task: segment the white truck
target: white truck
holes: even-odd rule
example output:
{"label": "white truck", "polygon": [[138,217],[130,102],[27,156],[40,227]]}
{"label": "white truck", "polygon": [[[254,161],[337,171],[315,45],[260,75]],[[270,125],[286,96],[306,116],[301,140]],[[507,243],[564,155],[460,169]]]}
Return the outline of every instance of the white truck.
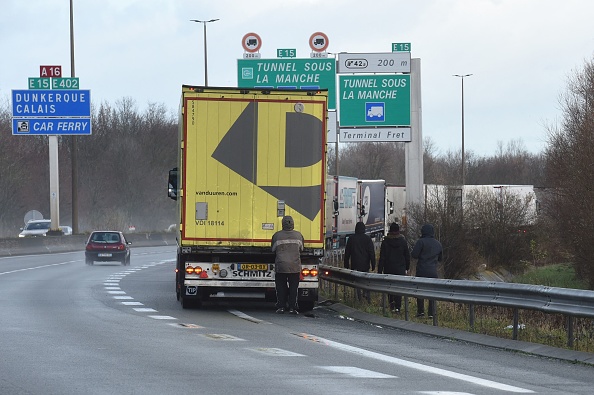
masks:
{"label": "white truck", "polygon": [[344,247],[347,237],[353,234],[358,217],[357,200],[357,178],[342,176],[328,176],[326,189],[328,194],[326,202],[326,248],[335,248]]}

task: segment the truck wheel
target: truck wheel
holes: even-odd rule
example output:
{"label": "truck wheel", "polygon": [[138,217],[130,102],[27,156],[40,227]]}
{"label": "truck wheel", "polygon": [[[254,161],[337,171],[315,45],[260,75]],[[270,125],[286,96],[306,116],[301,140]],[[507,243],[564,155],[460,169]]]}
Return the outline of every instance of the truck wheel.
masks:
{"label": "truck wheel", "polygon": [[298,303],[299,305],[299,311],[304,312],[305,312],[313,310],[315,302],[311,301],[302,301]]}
{"label": "truck wheel", "polygon": [[199,299],[195,299],[185,298],[181,296],[180,297],[181,304],[183,309],[190,309],[197,308],[201,306],[201,302]]}

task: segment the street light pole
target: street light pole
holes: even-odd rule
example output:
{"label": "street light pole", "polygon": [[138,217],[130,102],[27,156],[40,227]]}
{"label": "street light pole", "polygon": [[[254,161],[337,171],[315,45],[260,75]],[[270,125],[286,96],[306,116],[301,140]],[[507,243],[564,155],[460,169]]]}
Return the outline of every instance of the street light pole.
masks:
{"label": "street light pole", "polygon": [[462,161],[461,174],[462,188],[465,184],[465,148],[464,141],[465,143],[464,130],[464,78],[474,75],[470,74],[459,75],[457,74],[452,76],[461,78],[461,120],[462,124],[461,128],[462,140],[461,156]]}
{"label": "street light pole", "polygon": [[208,87],[208,73],[207,68],[208,70],[207,51],[207,29],[206,27],[207,23],[218,21],[220,19],[202,20],[194,20],[196,19],[192,20],[191,21],[204,24],[203,25],[204,35],[204,74],[205,72],[204,79],[204,85]]}
{"label": "street light pole", "polygon": [[[79,214],[78,211],[78,171],[77,148],[77,136],[73,135],[71,138],[71,184],[72,192],[71,190],[72,210],[72,229],[73,234],[79,234],[78,219]],[[74,34],[73,11],[73,0],[70,0],[70,49],[71,71],[71,77],[75,78],[75,67],[74,44]]]}

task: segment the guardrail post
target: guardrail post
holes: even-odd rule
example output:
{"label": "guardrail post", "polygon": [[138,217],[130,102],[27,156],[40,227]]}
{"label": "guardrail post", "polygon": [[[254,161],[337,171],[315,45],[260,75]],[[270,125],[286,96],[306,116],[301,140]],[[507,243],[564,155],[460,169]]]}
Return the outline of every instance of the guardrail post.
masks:
{"label": "guardrail post", "polygon": [[432,303],[430,303],[431,307],[430,315],[432,316],[433,324],[433,326],[438,326],[437,311],[437,302],[436,300],[432,300]]}
{"label": "guardrail post", "polygon": [[574,333],[573,335],[574,329],[574,319],[572,316],[568,315],[566,316],[567,326],[567,345],[569,348],[573,348],[574,344]]}
{"label": "guardrail post", "polygon": [[382,315],[386,316],[386,294],[382,293]]}
{"label": "guardrail post", "polygon": [[405,317],[405,321],[409,321],[409,299],[406,295],[404,298],[404,303]]}
{"label": "guardrail post", "polygon": [[474,304],[469,304],[469,324],[471,329],[474,330],[475,318],[475,308]]}
{"label": "guardrail post", "polygon": [[514,340],[518,340],[519,319],[519,313],[517,308],[514,308],[513,311],[513,332],[512,339]]}

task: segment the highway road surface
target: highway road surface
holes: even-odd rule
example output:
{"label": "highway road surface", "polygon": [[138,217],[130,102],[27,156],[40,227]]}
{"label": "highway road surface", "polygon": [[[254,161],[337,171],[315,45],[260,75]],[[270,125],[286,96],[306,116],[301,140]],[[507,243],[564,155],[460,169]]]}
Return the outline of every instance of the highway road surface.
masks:
{"label": "highway road surface", "polygon": [[174,287],[175,247],[132,248],[131,266],[107,263],[85,266],[83,252],[64,253],[0,258],[0,394],[86,394],[433,394],[593,394],[594,367],[437,338],[350,319],[327,307],[317,307],[312,313],[296,316],[274,314],[274,304],[259,302],[216,302],[199,309],[184,310],[176,300]]}

